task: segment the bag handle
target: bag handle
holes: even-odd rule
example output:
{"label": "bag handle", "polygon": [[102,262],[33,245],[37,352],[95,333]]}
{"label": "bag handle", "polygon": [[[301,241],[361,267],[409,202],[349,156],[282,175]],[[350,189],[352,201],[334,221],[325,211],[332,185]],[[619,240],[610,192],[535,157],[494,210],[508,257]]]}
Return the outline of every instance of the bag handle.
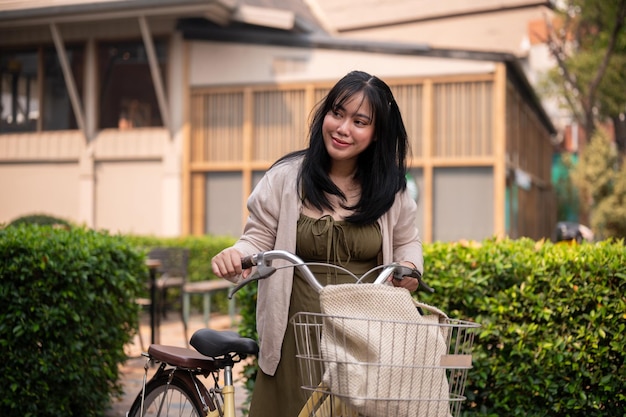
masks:
{"label": "bag handle", "polygon": [[427,311],[431,314],[439,316],[439,321],[442,322],[448,319],[449,319],[448,315],[438,308],[433,306],[414,299],[414,303],[417,308],[420,308]]}

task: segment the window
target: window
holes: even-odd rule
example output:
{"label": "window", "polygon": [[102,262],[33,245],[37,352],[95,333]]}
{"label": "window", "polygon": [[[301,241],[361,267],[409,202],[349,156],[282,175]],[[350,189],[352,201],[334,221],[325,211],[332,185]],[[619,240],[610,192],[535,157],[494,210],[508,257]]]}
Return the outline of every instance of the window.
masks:
{"label": "window", "polygon": [[[44,59],[43,104],[43,112],[42,116],[43,130],[57,130],[76,129],[78,128],[75,115],[56,50],[53,48],[48,48],[44,50],[43,59]],[[78,95],[83,106],[84,102],[82,98],[83,89],[84,59],[83,47],[75,47],[71,46],[66,48],[66,53],[76,86]]]}
{"label": "window", "polygon": [[[99,65],[100,95],[100,113],[99,124],[100,128],[131,128],[157,126],[163,126],[147,55],[142,41],[128,42],[102,43],[98,47]],[[155,41],[156,54],[162,76],[165,80],[165,67],[166,57],[165,42]]]}
{"label": "window", "polygon": [[[77,129],[77,124],[62,71],[58,55],[54,46],[39,49],[4,51],[0,56],[0,133],[13,132],[32,132],[42,130],[54,130]],[[68,46],[66,50],[69,63],[77,86],[78,94],[82,95],[83,85],[84,51],[83,46]]]}
{"label": "window", "polygon": [[25,132],[37,130],[37,125],[40,107],[38,89],[39,84],[38,75],[38,54],[36,50],[30,51],[21,51],[5,54],[0,57],[0,92],[1,96],[0,111],[1,116],[0,125],[0,132]]}

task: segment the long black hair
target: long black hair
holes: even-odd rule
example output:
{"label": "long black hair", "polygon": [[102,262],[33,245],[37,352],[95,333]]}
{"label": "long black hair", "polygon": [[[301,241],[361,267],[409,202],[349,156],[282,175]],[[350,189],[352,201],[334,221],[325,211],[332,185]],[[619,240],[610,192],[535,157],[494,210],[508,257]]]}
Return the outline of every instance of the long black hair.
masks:
{"label": "long black hair", "polygon": [[299,179],[301,198],[320,211],[324,208],[333,209],[326,195],[337,195],[345,202],[345,196],[329,177],[331,161],[323,140],[322,127],[325,116],[328,112],[340,107],[358,93],[363,93],[364,99],[369,102],[374,122],[374,137],[368,148],[359,155],[355,177],[361,184],[361,197],[355,205],[344,207],[354,212],[344,220],[357,224],[372,224],[392,206],[396,193],[406,188],[406,157],[408,149],[407,133],[398,106],[388,85],[377,77],[361,71],[352,71],[338,81],[316,108],[310,126],[308,148],[290,154],[280,159],[277,163],[303,155],[304,159],[299,173]]}

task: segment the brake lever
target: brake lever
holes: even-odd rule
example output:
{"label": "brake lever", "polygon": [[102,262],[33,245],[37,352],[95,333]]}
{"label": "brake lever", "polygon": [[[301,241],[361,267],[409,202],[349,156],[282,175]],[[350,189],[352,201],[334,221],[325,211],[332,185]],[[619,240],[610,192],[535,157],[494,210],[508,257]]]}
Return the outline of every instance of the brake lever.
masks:
{"label": "brake lever", "polygon": [[[257,270],[249,277],[241,281],[237,284],[229,291],[228,296],[229,299],[233,299],[232,298],[236,292],[246,285],[254,281],[267,278],[276,272],[276,268],[270,265],[265,265],[267,264],[263,263],[257,264]],[[256,259],[253,263],[247,259],[241,264],[249,267],[243,269],[247,269],[255,265]]]}

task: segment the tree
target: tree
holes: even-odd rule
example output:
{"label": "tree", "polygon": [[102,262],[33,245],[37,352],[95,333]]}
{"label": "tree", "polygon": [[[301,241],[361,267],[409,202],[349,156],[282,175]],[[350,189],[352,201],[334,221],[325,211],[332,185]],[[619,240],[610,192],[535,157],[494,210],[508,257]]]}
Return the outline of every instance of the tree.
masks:
{"label": "tree", "polygon": [[[616,203],[624,198],[618,192],[624,179],[614,176],[624,169],[620,167],[626,159],[626,97],[623,93],[626,82],[626,0],[561,0],[556,2],[555,18],[547,18],[545,42],[556,64],[543,81],[542,86],[545,94],[557,99],[584,131],[581,149],[588,156],[580,158],[582,166],[574,168],[579,173],[571,173],[576,179],[565,176],[565,184],[554,184],[562,194],[557,196],[559,209],[571,206],[571,202],[564,198],[575,194],[569,193],[568,181],[579,187],[578,193],[581,197],[579,221],[590,224],[598,236],[624,235],[620,225],[619,217],[622,210]],[[608,151],[589,155],[585,148],[596,138],[608,138],[606,131],[596,135],[600,126],[606,126],[610,120],[612,124],[617,153],[623,158],[609,156]],[[595,159],[595,166],[606,170],[605,175],[611,178],[608,184],[603,184],[601,172],[584,172],[595,169],[589,159]],[[576,157],[570,158],[562,154],[564,161],[575,161]],[[610,217],[614,214],[617,225]]]}
{"label": "tree", "polygon": [[588,201],[591,209],[591,227],[594,231],[595,235],[601,239],[610,238],[626,238],[626,164],[620,156],[606,131],[602,129],[597,129],[593,139],[583,151],[578,162],[572,170],[572,180]]}
{"label": "tree", "polygon": [[[616,121],[623,121],[626,104],[626,97],[623,93],[623,87],[626,83],[626,31],[625,27],[626,11],[626,0],[565,0],[558,2],[555,19],[546,19],[547,29],[546,43],[556,63],[555,69],[548,75],[548,94],[562,98],[564,104],[571,112],[573,118],[583,126],[587,138],[591,138],[595,132],[598,119],[610,118]],[[617,143],[623,145],[622,140]]]}

